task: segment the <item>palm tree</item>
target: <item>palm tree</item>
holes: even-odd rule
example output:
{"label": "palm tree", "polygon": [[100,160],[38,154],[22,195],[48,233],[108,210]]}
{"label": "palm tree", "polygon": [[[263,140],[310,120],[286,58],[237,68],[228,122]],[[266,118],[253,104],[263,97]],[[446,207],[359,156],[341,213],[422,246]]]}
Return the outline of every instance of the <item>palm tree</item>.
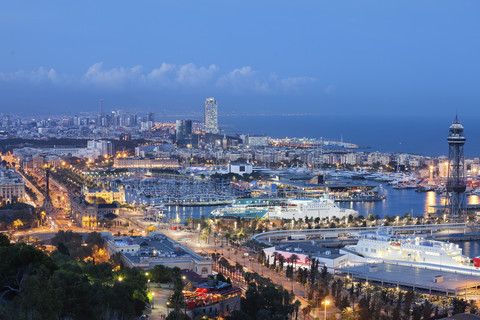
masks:
{"label": "palm tree", "polygon": [[243,266],[237,262],[235,265],[235,269],[238,275],[238,280],[240,280],[240,277],[243,271]]}
{"label": "palm tree", "polygon": [[273,251],[273,255],[274,259],[272,266],[273,264],[273,267],[276,267],[278,257],[279,253],[275,251],[274,253]]}
{"label": "palm tree", "polygon": [[281,254],[279,254],[277,255],[280,268],[280,270],[283,270],[283,267],[285,260],[284,256]]}
{"label": "palm tree", "polygon": [[294,265],[294,269],[295,271],[296,264],[299,259],[300,259],[298,255],[294,254],[293,253],[290,257],[291,260]]}
{"label": "palm tree", "polygon": [[297,320],[298,316],[299,307],[301,306],[301,302],[297,299],[294,303],[293,306],[294,304],[295,316],[295,320]]}

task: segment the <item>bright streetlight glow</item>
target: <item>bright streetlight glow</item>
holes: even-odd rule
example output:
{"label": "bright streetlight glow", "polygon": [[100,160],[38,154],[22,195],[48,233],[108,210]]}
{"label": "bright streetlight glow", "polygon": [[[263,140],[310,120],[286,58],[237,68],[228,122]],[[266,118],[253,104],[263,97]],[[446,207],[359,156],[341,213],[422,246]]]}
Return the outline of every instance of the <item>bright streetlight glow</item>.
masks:
{"label": "bright streetlight glow", "polygon": [[328,300],[326,300],[321,303],[325,306],[324,313],[324,319],[326,320],[327,318],[327,314],[326,310],[328,305],[330,305],[330,301]]}

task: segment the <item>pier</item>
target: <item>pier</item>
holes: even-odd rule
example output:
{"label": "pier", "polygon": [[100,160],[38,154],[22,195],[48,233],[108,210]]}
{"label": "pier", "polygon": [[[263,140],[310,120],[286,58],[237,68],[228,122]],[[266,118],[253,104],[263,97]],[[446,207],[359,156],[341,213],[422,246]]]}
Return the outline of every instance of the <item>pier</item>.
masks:
{"label": "pier", "polygon": [[[380,262],[375,264],[347,267],[336,270],[334,274],[350,278],[355,282],[366,283],[382,287],[393,288],[404,290],[412,290],[418,293],[448,297],[452,298],[475,299],[479,297],[479,293],[480,283],[478,282],[479,272],[463,273],[457,272],[450,270],[435,270],[429,269],[419,266],[409,266],[397,263],[392,263]],[[439,278],[443,279],[440,282],[435,280]]]}
{"label": "pier", "polygon": [[[353,228],[333,228],[311,229],[282,230],[265,232],[252,236],[251,239],[264,243],[269,243],[273,240],[282,240],[290,238],[292,239],[302,237],[305,239],[316,238],[321,238],[332,237],[336,238],[340,235],[344,235],[347,237],[359,233],[378,230],[378,227],[355,227]],[[466,223],[448,223],[446,224],[432,224],[414,225],[392,226],[391,227],[396,233],[411,233],[428,234],[432,235],[439,231],[445,231],[456,230],[457,232],[460,230],[465,234],[468,227]]]}

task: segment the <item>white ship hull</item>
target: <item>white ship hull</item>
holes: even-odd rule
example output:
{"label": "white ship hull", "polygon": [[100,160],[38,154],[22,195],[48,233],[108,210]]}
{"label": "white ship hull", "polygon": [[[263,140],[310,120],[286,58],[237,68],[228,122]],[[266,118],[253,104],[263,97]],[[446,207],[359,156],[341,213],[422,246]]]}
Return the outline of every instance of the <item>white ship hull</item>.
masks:
{"label": "white ship hull", "polygon": [[356,217],[358,212],[351,209],[344,209],[339,207],[330,199],[321,199],[317,200],[307,199],[290,199],[279,205],[271,205],[261,200],[239,200],[233,203],[231,206],[214,210],[211,215],[215,217],[237,217],[251,219],[256,217],[261,218],[267,218],[271,220],[292,219],[298,220],[307,218],[310,219],[328,219],[337,218],[342,219],[351,216]]}
{"label": "white ship hull", "polygon": [[322,202],[298,200],[294,200],[291,202],[295,202],[296,206],[277,207],[267,212],[270,219],[305,219],[306,216],[310,219],[315,219],[317,218],[322,219],[326,218],[327,219],[337,218],[342,219],[351,215],[354,217],[358,216],[358,212],[351,209],[344,209],[337,206],[332,202]]}
{"label": "white ship hull", "polygon": [[447,267],[474,269],[470,259],[462,254],[462,249],[456,244],[424,239],[419,237],[401,237],[396,235],[391,232],[384,233],[377,231],[377,233],[364,234],[357,244],[354,250],[359,254],[367,258],[395,262],[404,262],[422,265],[435,265]]}

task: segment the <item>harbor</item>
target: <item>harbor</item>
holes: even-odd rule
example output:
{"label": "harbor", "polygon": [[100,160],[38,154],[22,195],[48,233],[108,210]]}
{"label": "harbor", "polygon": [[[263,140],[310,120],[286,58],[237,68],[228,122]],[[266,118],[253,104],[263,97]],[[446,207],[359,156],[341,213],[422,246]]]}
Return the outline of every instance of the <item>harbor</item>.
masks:
{"label": "harbor", "polygon": [[148,178],[122,178],[121,183],[125,189],[126,202],[134,204],[146,205],[151,204],[163,204],[167,206],[216,206],[230,203],[234,200],[245,195],[245,192],[233,186],[228,182],[223,181],[215,182],[209,182],[191,178]]}

